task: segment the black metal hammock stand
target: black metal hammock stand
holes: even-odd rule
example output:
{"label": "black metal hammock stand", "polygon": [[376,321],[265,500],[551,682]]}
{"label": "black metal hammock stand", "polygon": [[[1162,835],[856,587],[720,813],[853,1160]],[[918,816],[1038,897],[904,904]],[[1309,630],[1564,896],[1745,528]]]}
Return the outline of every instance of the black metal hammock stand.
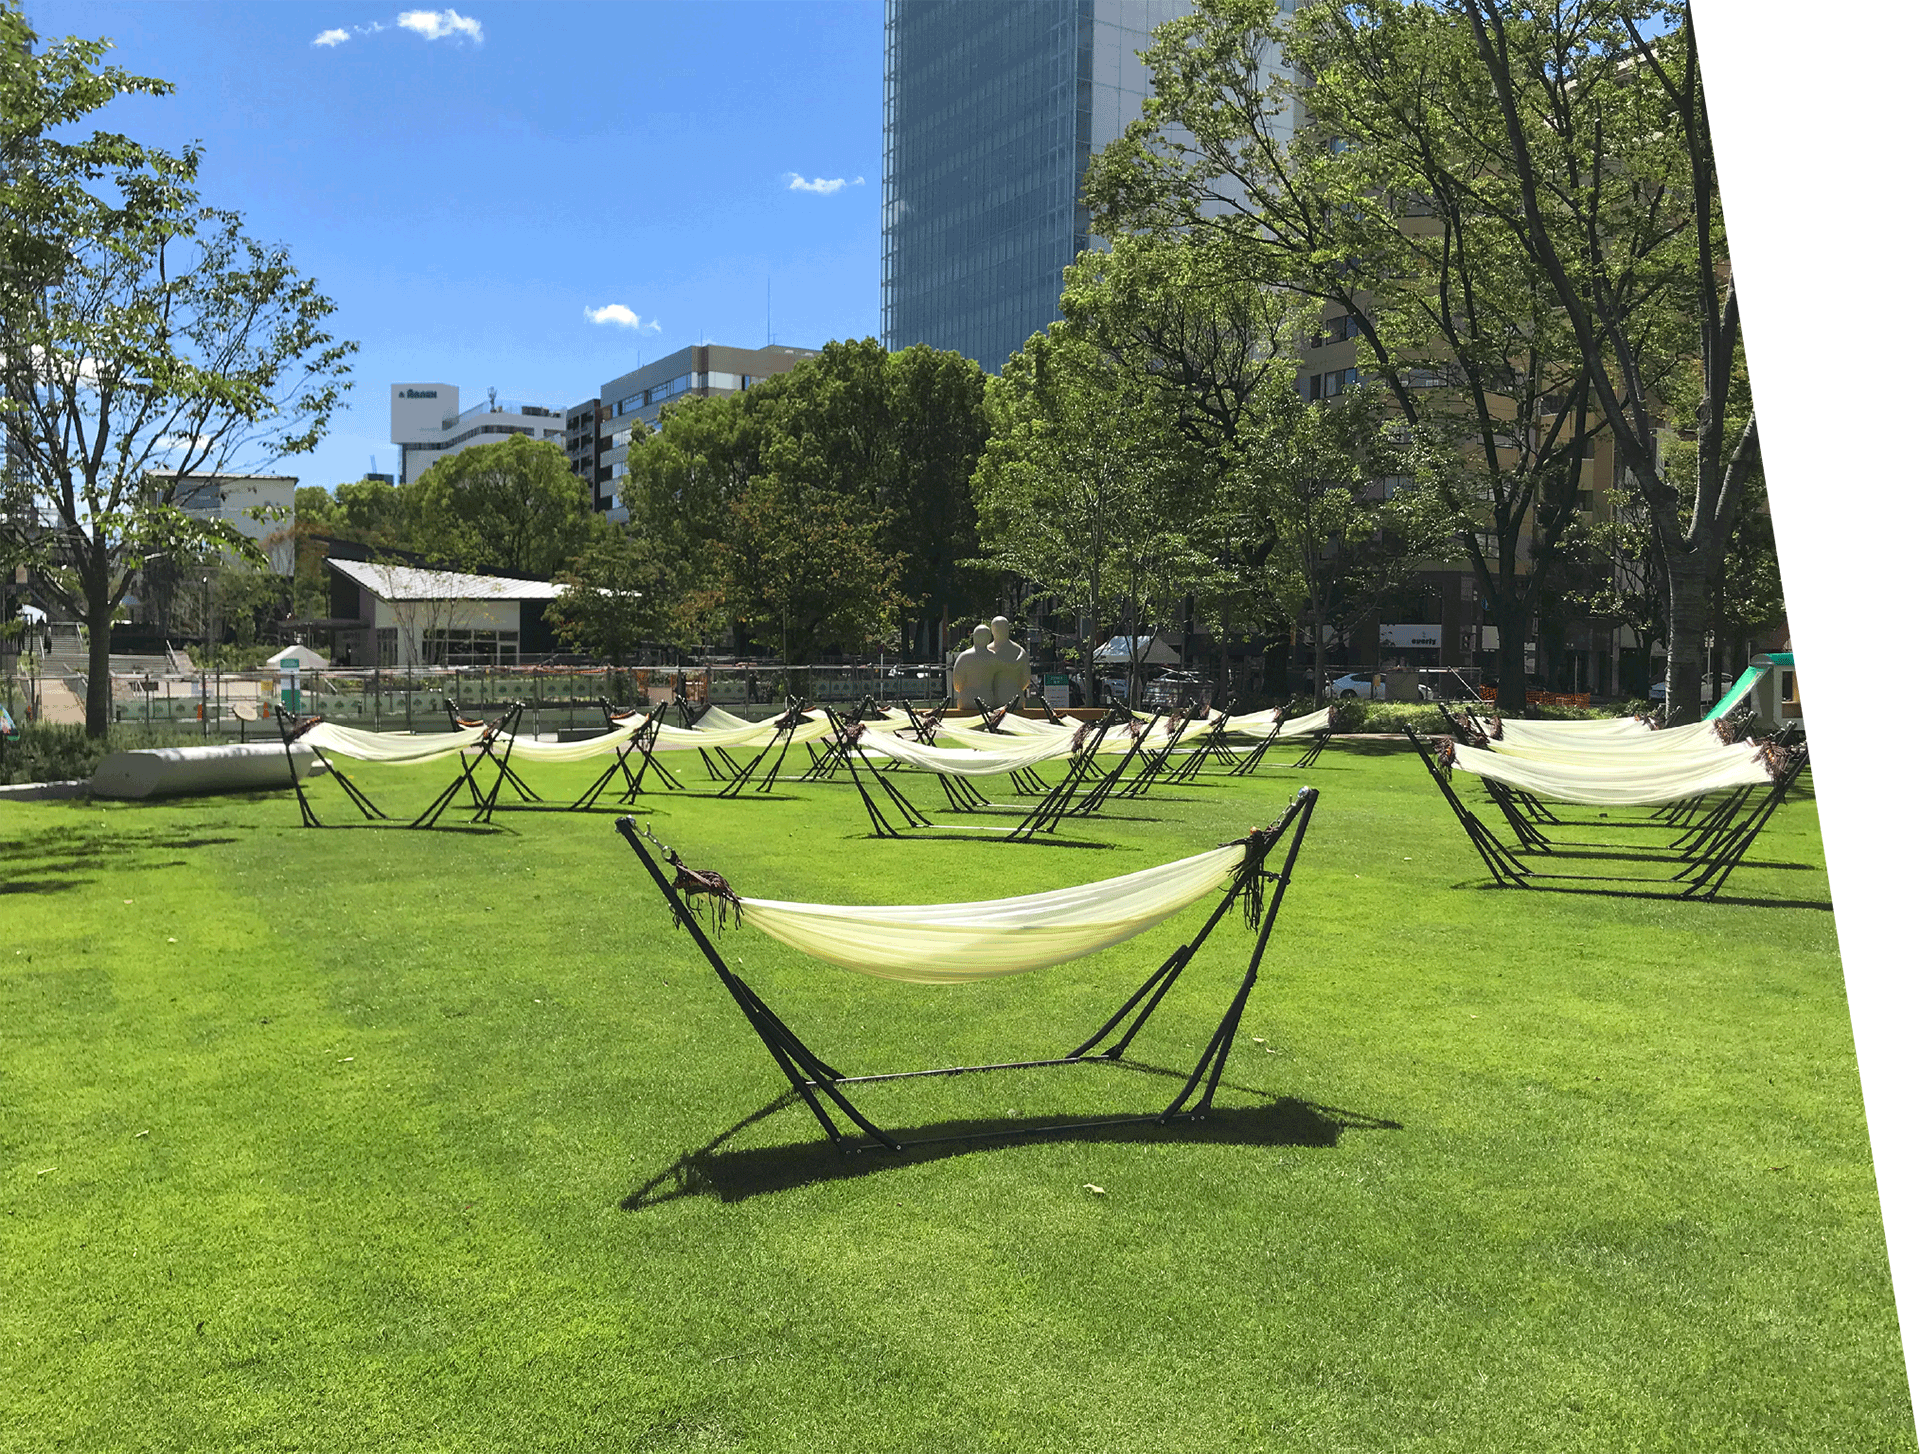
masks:
{"label": "black metal hammock stand", "polygon": [[[848,723],[829,740],[861,798],[876,836],[902,838],[903,831],[939,827],[900,792],[893,779],[896,775],[878,770],[859,748],[860,739],[868,729],[865,723]],[[1076,801],[1094,771],[1100,747],[1112,719],[1096,724],[1083,724],[1061,780],[1048,787],[1042,779],[1043,797],[1006,836],[1008,842],[1027,840],[1039,833],[1053,831],[1064,817],[1081,810]],[[952,808],[959,813],[996,807],[964,778],[931,770]],[[903,821],[896,827],[888,807]]]}
{"label": "black metal hammock stand", "polygon": [[[1437,754],[1411,726],[1402,728],[1498,887],[1544,888],[1566,883],[1586,885],[1591,892],[1615,895],[1639,894],[1669,884],[1685,884],[1676,899],[1714,899],[1806,768],[1809,758],[1803,748],[1763,744],[1771,785],[1756,803],[1751,785],[1716,795],[1682,837],[1653,852],[1622,845],[1554,843],[1518,805],[1505,785],[1481,779],[1517,838],[1514,846],[1507,845],[1461,801],[1451,782],[1451,738],[1436,738]],[[1550,855],[1576,847],[1587,850],[1579,856],[1652,866],[1676,863],[1681,866],[1665,880],[1647,876],[1547,872],[1522,854]],[[1610,827],[1636,827],[1630,818],[1608,821]],[[1638,888],[1606,888],[1609,883],[1643,886]],[[1659,826],[1663,820],[1649,819],[1638,826]]]}
{"label": "black metal hammock stand", "polygon": [[[522,802],[539,802],[541,797],[514,771],[508,759],[512,747],[509,743],[508,753],[496,759],[508,786],[512,787]],[[443,705],[453,731],[459,731],[485,727],[489,725],[485,719],[463,717],[452,700],[443,697]],[[512,726],[506,730],[516,734],[524,704],[511,705],[507,710],[512,713]]]}
{"label": "black metal hammock stand", "polygon": [[[1277,822],[1248,836],[1245,861],[1198,932],[1166,958],[1093,1034],[1062,1056],[859,1076],[845,1075],[809,1048],[724,960],[688,904],[689,895],[703,893],[715,896],[718,923],[734,893],[719,874],[689,869],[671,849],[653,840],[674,877],[668,877],[632,818],[617,819],[616,827],[630,844],[682,928],[686,929],[776,1064],[838,1150],[851,1152],[1050,1133],[1105,1126],[1199,1120],[1209,1113],[1250,993],[1255,983],[1317,799],[1317,790],[1303,787]],[[1256,935],[1245,970],[1207,1044],[1174,1098],[1158,1112],[1059,1121],[1039,1128],[1025,1125],[915,1139],[883,1130],[855,1106],[848,1088],[884,1082],[985,1072],[1096,1064],[1129,1066],[1123,1055],[1230,909],[1239,903]],[[1267,865],[1283,841],[1285,854],[1277,872]],[[835,1122],[834,1110],[853,1125],[850,1132]]]}
{"label": "black metal hammock stand", "polygon": [[[1248,752],[1236,757],[1226,773],[1230,776],[1249,776],[1257,770],[1269,750],[1287,738],[1282,737],[1283,709],[1275,711],[1273,725],[1267,735]],[[1341,709],[1336,705],[1331,708],[1327,727],[1309,735],[1301,754],[1289,767],[1293,770],[1308,768],[1314,765],[1336,731],[1341,730]]]}
{"label": "black metal hammock stand", "polygon": [[[666,790],[680,790],[684,787],[657,757],[656,748],[666,705],[664,701],[645,714],[636,709],[619,711],[603,701],[602,706],[609,732],[625,727],[631,729],[627,740],[616,747],[612,761],[591,787],[569,806],[569,811],[584,811],[591,808],[617,775],[624,779],[625,790],[618,801],[629,806],[644,790],[647,773],[651,770]],[[641,761],[637,772],[631,767],[631,760],[636,753]]]}
{"label": "black metal hammock stand", "polygon": [[779,716],[764,724],[773,729],[773,737],[760,750],[716,796],[723,798],[738,797],[749,785],[760,764],[771,754],[775,754],[773,762],[753,790],[760,793],[771,793],[793,741],[794,732],[809,722],[807,704],[789,696],[787,709]]}
{"label": "black metal hammock stand", "polygon": [[[473,811],[468,823],[490,823],[502,786],[513,778],[510,762],[514,730],[525,707],[517,702],[490,722],[471,721],[450,713],[457,728],[484,728],[480,739],[457,755],[458,770],[452,781],[418,817],[404,825],[410,828],[432,828],[465,788]],[[280,731],[291,778],[299,802],[303,827],[323,827],[304,789],[292,749],[296,743],[306,746],[327,769],[330,779],[338,783],[367,820],[393,821],[314,744],[301,741],[325,720],[319,717],[299,718],[276,705],[275,719]],[[483,793],[477,777],[484,762],[495,769],[490,787]]]}
{"label": "black metal hammock stand", "polygon": [[[723,748],[700,746],[697,750],[710,781],[732,783],[741,776],[743,769]],[[699,721],[711,710],[711,702],[691,703],[683,696],[676,696],[673,700],[683,719],[682,726],[688,730],[694,729]],[[715,758],[721,764],[716,767]]]}

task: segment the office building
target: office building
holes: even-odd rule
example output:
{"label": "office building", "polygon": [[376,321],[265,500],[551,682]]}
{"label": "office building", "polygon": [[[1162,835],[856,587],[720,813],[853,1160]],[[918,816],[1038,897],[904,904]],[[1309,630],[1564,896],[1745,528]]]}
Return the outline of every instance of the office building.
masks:
{"label": "office building", "polygon": [[565,421],[561,411],[540,405],[499,400],[491,388],[486,402],[461,411],[459,387],[442,382],[392,384],[390,388],[390,439],[399,449],[399,484],[416,481],[434,463],[474,444],[492,443],[516,434],[561,445]]}
{"label": "office building", "polygon": [[295,494],[300,482],[296,476],[192,473],[177,476],[166,472],[152,472],[148,477],[156,496],[171,487],[173,505],[198,520],[224,522],[261,548],[273,573],[290,577],[296,568],[293,531]]}
{"label": "office building", "polygon": [[993,373],[1036,332],[1057,319],[1063,270],[1090,242],[1089,218],[1079,191],[1091,158],[1138,118],[1151,81],[1137,53],[1151,45],[1153,28],[1190,10],[1186,0],[887,0],[884,86],[883,335],[890,350],[920,343],[960,351]]}
{"label": "office building", "polygon": [[[603,384],[597,400],[574,406],[565,413],[567,449],[576,472],[592,482],[595,506],[618,521],[627,517],[619,495],[632,428],[636,422],[654,423],[664,405],[673,400],[741,392],[767,376],[789,371],[798,363],[816,356],[819,351],[781,346],[748,349],[712,344],[689,346]],[[585,429],[591,415],[595,427],[590,442]],[[582,472],[591,467],[591,478]]]}

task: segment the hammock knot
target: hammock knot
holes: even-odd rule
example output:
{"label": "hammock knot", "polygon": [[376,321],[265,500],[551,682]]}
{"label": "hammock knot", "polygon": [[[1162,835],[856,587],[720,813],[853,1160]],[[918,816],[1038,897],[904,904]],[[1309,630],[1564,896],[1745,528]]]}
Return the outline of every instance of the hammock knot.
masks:
{"label": "hammock knot", "polygon": [[844,724],[840,729],[836,739],[838,747],[843,751],[849,751],[855,748],[866,729],[866,723],[856,720]]}
{"label": "hammock knot", "polygon": [[1496,712],[1489,717],[1489,729],[1486,735],[1493,741],[1503,740],[1503,724],[1501,718]]}
{"label": "hammock knot", "polygon": [[1716,720],[1713,724],[1714,730],[1723,745],[1733,745],[1743,735],[1737,727],[1733,718],[1729,716]]}
{"label": "hammock knot", "polygon": [[676,876],[672,884],[675,890],[687,897],[698,894],[710,895],[713,901],[711,921],[715,928],[725,928],[729,907],[736,925],[740,923],[740,900],[725,878],[717,872],[696,870],[675,859]]}
{"label": "hammock knot", "polygon": [[1436,760],[1441,770],[1450,771],[1454,767],[1456,759],[1456,742],[1452,737],[1442,735],[1434,738],[1433,743],[1436,750]]}
{"label": "hammock knot", "polygon": [[806,723],[806,715],[804,705],[797,702],[773,721],[770,726],[779,731],[793,731]]}
{"label": "hammock knot", "polygon": [[1785,779],[1799,764],[1805,755],[1805,748],[1786,747],[1771,741],[1763,741],[1758,744],[1755,759],[1763,764],[1769,775],[1776,783]]}

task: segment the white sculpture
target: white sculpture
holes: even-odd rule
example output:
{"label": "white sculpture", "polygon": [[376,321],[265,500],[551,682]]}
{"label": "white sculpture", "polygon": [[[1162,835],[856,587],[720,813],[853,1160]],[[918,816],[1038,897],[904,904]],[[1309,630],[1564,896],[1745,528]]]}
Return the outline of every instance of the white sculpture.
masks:
{"label": "white sculpture", "polygon": [[959,653],[952,664],[951,681],[956,705],[963,707],[970,706],[975,696],[988,699],[991,706],[995,671],[998,664],[990,649],[993,638],[992,628],[983,623],[973,629],[971,647]]}
{"label": "white sculpture", "polygon": [[1011,637],[1011,624],[1006,616],[996,616],[991,623],[992,644],[989,649],[994,662],[990,689],[985,695],[990,706],[998,707],[1013,702],[1025,695],[1030,679],[1030,670],[1025,649]]}

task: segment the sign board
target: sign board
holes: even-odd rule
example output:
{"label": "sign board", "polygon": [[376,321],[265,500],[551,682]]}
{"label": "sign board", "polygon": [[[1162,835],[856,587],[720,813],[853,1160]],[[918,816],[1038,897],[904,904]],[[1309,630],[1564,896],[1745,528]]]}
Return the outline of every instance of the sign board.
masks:
{"label": "sign board", "polygon": [[1379,644],[1383,647],[1438,649],[1441,643],[1441,625],[1411,623],[1407,624],[1382,624],[1379,628]]}
{"label": "sign board", "polygon": [[1046,673],[1044,679],[1044,698],[1048,705],[1056,709],[1070,707],[1070,688],[1068,676],[1064,673]]}

